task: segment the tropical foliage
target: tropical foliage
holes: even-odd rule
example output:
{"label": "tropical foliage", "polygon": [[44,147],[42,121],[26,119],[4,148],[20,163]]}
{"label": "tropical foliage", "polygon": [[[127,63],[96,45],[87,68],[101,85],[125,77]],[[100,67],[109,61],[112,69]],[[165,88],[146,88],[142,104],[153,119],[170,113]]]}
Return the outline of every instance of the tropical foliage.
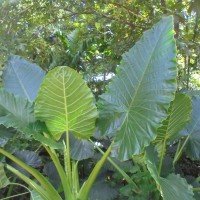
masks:
{"label": "tropical foliage", "polygon": [[[178,171],[180,157],[184,153],[193,159],[199,159],[199,137],[198,114],[197,109],[200,103],[200,96],[178,92],[177,77],[176,46],[174,37],[173,22],[173,16],[163,17],[151,30],[146,31],[140,40],[127,52],[122,55],[122,60],[117,69],[117,75],[113,77],[107,88],[105,93],[100,96],[96,107],[94,97],[83,78],[83,74],[69,67],[56,67],[47,73],[38,66],[29,62],[18,56],[13,56],[8,60],[3,75],[3,87],[0,91],[0,122],[2,130],[9,132],[8,136],[2,136],[0,153],[11,161],[2,158],[0,172],[0,185],[6,197],[11,195],[13,185],[24,187],[30,194],[30,199],[44,199],[48,200],[61,199],[73,200],[78,199],[82,200],[93,199],[150,199],[186,200],[198,199],[200,189],[198,176],[192,181]],[[9,144],[16,135],[32,143],[26,151],[10,151]],[[16,179],[12,174],[23,180],[23,184]],[[115,184],[119,182],[120,188]],[[35,75],[30,77],[30,72]],[[33,151],[35,145],[37,150]]]}
{"label": "tropical foliage", "polygon": [[[108,79],[106,75],[116,72],[116,66],[121,59],[121,55],[132,47],[141,36],[144,31],[160,20],[162,15],[174,15],[174,20],[175,36],[177,41],[178,75],[178,85],[179,89],[199,89],[199,53],[200,10],[199,0],[114,0],[103,0],[99,1],[83,0],[68,0],[67,2],[63,0],[45,0],[41,1],[37,0],[0,0],[0,24],[2,28],[0,31],[0,47],[1,51],[0,60],[0,65],[2,65],[9,55],[19,55],[39,65],[44,69],[47,70],[57,66],[70,66],[75,69],[82,72],[90,87],[97,94],[104,92]],[[101,79],[95,78],[101,74]]]}

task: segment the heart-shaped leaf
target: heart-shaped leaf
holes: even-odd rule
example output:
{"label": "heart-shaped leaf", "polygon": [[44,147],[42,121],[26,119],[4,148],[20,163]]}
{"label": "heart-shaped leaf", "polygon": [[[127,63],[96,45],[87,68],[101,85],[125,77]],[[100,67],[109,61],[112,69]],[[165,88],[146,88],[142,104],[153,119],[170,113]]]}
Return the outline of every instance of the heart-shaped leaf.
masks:
{"label": "heart-shaped leaf", "polygon": [[156,135],[156,129],[160,126],[162,121],[167,117],[167,112],[170,102],[174,99],[174,95],[176,90],[176,78],[177,74],[176,65],[176,50],[173,27],[173,20],[171,16],[164,18],[150,30],[144,33],[144,34],[140,41],[131,49],[123,55],[122,63],[120,64],[117,75],[113,79],[109,85],[106,93],[102,95],[99,104],[101,111],[98,126],[102,133],[114,132],[116,135],[114,147],[118,150],[119,159],[124,160],[131,158],[131,156],[142,152],[145,146],[148,146],[151,141],[155,139]]}
{"label": "heart-shaped leaf", "polygon": [[69,131],[73,133],[76,137],[82,138],[88,138],[94,134],[95,124],[97,113],[96,108],[94,104],[94,99],[92,94],[90,90],[84,81],[78,73],[74,70],[68,67],[57,67],[50,71],[45,78],[44,82],[42,84],[37,98],[36,99],[35,110],[35,114],[36,118],[46,123],[47,127],[53,136],[57,139],[59,139],[63,133]]}

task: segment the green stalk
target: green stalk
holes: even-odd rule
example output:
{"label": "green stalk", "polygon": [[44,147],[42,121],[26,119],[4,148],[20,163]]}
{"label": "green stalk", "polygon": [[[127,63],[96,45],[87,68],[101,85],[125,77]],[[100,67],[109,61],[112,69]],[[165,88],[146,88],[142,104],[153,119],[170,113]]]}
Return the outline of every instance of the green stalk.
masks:
{"label": "green stalk", "polygon": [[193,191],[200,191],[200,188],[193,188]]}
{"label": "green stalk", "polygon": [[[15,184],[11,183],[9,184],[10,186],[7,193],[7,197],[11,196],[12,191]],[[12,181],[12,182],[16,182],[17,177],[14,177]]]}
{"label": "green stalk", "polygon": [[[133,189],[132,187],[133,192],[137,193],[138,195],[141,191],[141,190],[131,178],[131,177],[128,176],[128,174],[126,174],[126,172],[122,169],[108,156],[107,159],[115,168],[125,179],[128,183],[132,185]],[[99,152],[103,155],[106,154],[100,149],[102,148],[99,148],[90,138],[89,140],[92,144],[93,142],[93,145],[97,148]]]}
{"label": "green stalk", "polygon": [[10,198],[15,197],[15,195],[11,196],[12,191],[14,186],[19,186],[24,188],[30,192],[26,192],[26,193],[30,193],[32,191],[28,190],[30,189],[25,186],[21,184],[17,183],[15,183],[17,178],[18,177],[14,177],[13,182],[9,183],[10,187],[9,186],[9,191],[7,193],[6,198],[1,199],[1,200],[5,199],[9,199]]}
{"label": "green stalk", "polygon": [[158,172],[160,176],[162,168],[163,160],[165,155],[166,147],[166,139],[164,139],[164,141],[162,145],[162,150],[160,160]]}
{"label": "green stalk", "polygon": [[23,193],[22,193],[14,195],[7,197],[1,199],[1,200],[5,200],[17,197],[31,193],[29,192],[25,192]]}
{"label": "green stalk", "polygon": [[105,152],[103,156],[97,163],[91,173],[87,180],[82,186],[79,192],[77,200],[87,200],[88,198],[89,193],[93,185],[95,180],[99,173],[102,167],[105,162],[111,151],[111,145],[110,145],[106,152]]}
{"label": "green stalk", "polygon": [[54,149],[50,149],[50,148],[44,145],[43,145],[46,150],[50,156],[57,170],[57,171],[59,174],[63,188],[66,199],[72,200],[74,199],[74,195],[73,197],[71,189],[69,185],[68,178],[59,160]]}
{"label": "green stalk", "polygon": [[173,169],[175,169],[175,165],[179,158],[177,156],[180,149],[181,141],[180,139],[178,142],[178,144],[174,158],[173,163]]}
{"label": "green stalk", "polygon": [[77,196],[78,193],[80,189],[79,182],[78,167],[78,160],[77,162],[73,161],[72,162],[72,176],[73,190],[75,195]]}
{"label": "green stalk", "polygon": [[23,174],[22,173],[11,166],[7,164],[6,167],[7,169],[16,175],[29,185],[32,189],[38,192],[38,195],[39,193],[42,197],[43,198],[46,200],[51,200],[49,199],[53,200],[53,198],[51,198],[51,197],[44,189],[29,178]]}
{"label": "green stalk", "polygon": [[65,168],[69,183],[69,184],[72,189],[72,175],[71,166],[70,151],[69,137],[69,133],[70,132],[66,131],[66,145],[64,145],[64,156]]}
{"label": "green stalk", "polygon": [[173,166],[175,166],[176,163],[180,157],[187,142],[189,138],[189,135],[188,135],[183,144],[180,149],[180,145],[178,145],[177,151],[174,158],[173,162]]}
{"label": "green stalk", "polygon": [[34,177],[36,178],[34,179],[38,179],[37,180],[48,193],[52,199],[61,200],[61,198],[57,191],[55,189],[47,179],[39,172],[35,169],[29,166],[25,163],[20,160],[11,154],[1,148],[0,149],[0,153],[1,153],[17,164],[28,172]]}

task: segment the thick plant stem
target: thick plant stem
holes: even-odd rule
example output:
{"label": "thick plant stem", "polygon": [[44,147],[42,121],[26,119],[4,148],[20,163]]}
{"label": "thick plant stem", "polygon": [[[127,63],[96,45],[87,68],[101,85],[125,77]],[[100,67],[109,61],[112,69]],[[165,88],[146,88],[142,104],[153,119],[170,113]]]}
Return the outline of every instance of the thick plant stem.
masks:
{"label": "thick plant stem", "polygon": [[[29,166],[25,163],[20,160],[8,152],[1,148],[0,149],[0,153],[7,157],[14,162],[31,174],[41,185],[51,197],[55,199],[55,198],[59,200],[60,199],[62,198],[60,196],[53,186],[40,172],[33,168]],[[11,169],[13,173],[16,173],[22,177],[21,173],[13,168],[11,166],[7,165],[7,169],[8,167],[11,172]],[[23,175],[24,180],[27,181],[29,181],[26,177],[26,180],[25,179]],[[35,185],[37,185],[36,182]]]}
{"label": "thick plant stem", "polygon": [[29,191],[24,193],[32,193],[30,192],[32,191],[28,190],[30,189],[25,186],[21,184],[17,183],[15,183],[17,179],[17,177],[14,177],[13,182],[8,184],[13,187],[10,187],[8,192],[6,198],[1,199],[1,200],[8,199],[16,197],[22,195],[23,193],[19,194],[16,195],[18,196],[15,195],[11,195],[12,191],[14,186],[19,186],[24,188]]}
{"label": "thick plant stem", "polygon": [[76,196],[77,195],[80,189],[79,182],[78,166],[78,161],[74,161],[73,159],[72,164],[72,181],[73,185],[72,183],[73,187],[73,192]]}
{"label": "thick plant stem", "polygon": [[29,192],[25,192],[23,193],[22,193],[10,196],[0,199],[3,200],[7,200],[13,198],[14,198],[25,195],[29,194]]}
{"label": "thick plant stem", "polygon": [[66,145],[64,145],[64,156],[65,168],[69,183],[69,184],[72,189],[72,171],[71,166],[70,151],[69,137],[69,133],[70,132],[66,131]]}
{"label": "thick plant stem", "polygon": [[54,149],[50,149],[50,148],[44,145],[43,145],[46,150],[49,154],[57,170],[61,180],[61,184],[62,182],[64,192],[66,199],[72,200],[75,199],[72,193],[71,188],[69,185],[68,178],[64,170]]}
{"label": "thick plant stem", "polygon": [[185,146],[186,145],[189,138],[189,135],[188,135],[183,144],[181,147],[182,148],[178,148],[173,161],[173,165],[174,167],[176,163],[180,157],[182,153]]}
{"label": "thick plant stem", "polygon": [[162,149],[160,161],[159,166],[159,170],[158,168],[159,176],[161,174],[163,161],[166,149],[166,139],[165,139],[162,145]]}
{"label": "thick plant stem", "polygon": [[[11,194],[13,190],[13,188],[15,184],[14,184],[12,183],[8,185],[10,185],[10,186],[7,193],[7,197],[11,196]],[[14,177],[13,180],[14,183],[16,182],[17,178],[18,177]]]}
{"label": "thick plant stem", "polygon": [[[138,195],[141,191],[140,189],[126,173],[123,169],[121,169],[108,155],[107,159],[120,174],[121,172],[121,174],[125,179],[128,183],[132,185],[132,188],[133,192],[138,193]],[[93,142],[93,146],[94,144],[95,146],[101,154],[104,155],[104,152],[96,145],[95,145],[95,144],[90,138],[89,140],[92,144]]]}
{"label": "thick plant stem", "polygon": [[51,195],[39,185],[23,174],[11,166],[7,164],[6,167],[7,169],[16,175],[22,180],[26,183],[34,190],[39,194],[40,194],[43,199],[46,200],[53,200],[53,198],[51,198]]}
{"label": "thick plant stem", "polygon": [[110,145],[106,152],[105,152],[103,156],[97,163],[91,173],[87,180],[83,185],[81,188],[80,192],[79,192],[77,200],[87,200],[88,198],[89,193],[93,185],[95,180],[107,158],[109,155],[111,151],[111,145]]}
{"label": "thick plant stem", "polygon": [[200,188],[193,188],[193,191],[200,191]]}

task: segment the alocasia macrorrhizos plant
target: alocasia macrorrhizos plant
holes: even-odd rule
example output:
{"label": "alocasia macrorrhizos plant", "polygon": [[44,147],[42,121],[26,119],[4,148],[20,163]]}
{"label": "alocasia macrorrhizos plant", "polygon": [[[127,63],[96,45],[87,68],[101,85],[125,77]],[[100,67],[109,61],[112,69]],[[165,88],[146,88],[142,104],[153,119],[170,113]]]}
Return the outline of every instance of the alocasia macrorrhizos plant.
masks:
{"label": "alocasia macrorrhizos plant", "polygon": [[[144,151],[144,147],[149,145],[156,137],[156,130],[167,116],[167,110],[171,101],[173,100],[176,89],[176,78],[177,74],[176,65],[176,48],[173,36],[172,19],[170,18],[164,18],[158,25],[153,27],[152,30],[145,32],[141,40],[128,52],[123,55],[122,63],[119,68],[117,76],[114,77],[108,88],[108,92],[102,95],[100,103],[102,108],[100,112],[99,129],[105,134],[108,132],[113,131],[116,135],[115,140],[115,145],[119,150],[118,157],[122,160],[130,159],[132,155],[138,154]],[[116,123],[116,117],[119,118],[118,123]]]}
{"label": "alocasia macrorrhizos plant", "polygon": [[[32,69],[19,68],[19,57],[14,57],[10,62],[3,75],[3,81],[4,89],[0,89],[0,106],[1,112],[0,123],[7,127],[13,127],[23,133],[28,134],[40,142],[49,154],[60,177],[62,190],[66,200],[89,200],[89,193],[94,182],[102,167],[107,159],[124,177],[131,186],[134,193],[139,193],[142,186],[137,186],[127,174],[108,157],[112,150],[122,162],[139,154],[143,156],[144,163],[154,179],[163,198],[167,200],[193,200],[192,186],[188,185],[185,179],[173,173],[165,177],[161,177],[162,166],[166,151],[167,145],[189,121],[191,110],[191,101],[189,97],[183,94],[175,94],[177,86],[176,81],[177,72],[176,65],[176,50],[173,27],[173,18],[169,16],[164,18],[150,30],[145,32],[140,41],[132,48],[122,56],[122,61],[119,67],[118,72],[109,85],[105,94],[101,95],[98,103],[99,115],[97,126],[98,132],[113,138],[112,143],[104,154],[98,146],[97,148],[104,155],[96,164],[88,178],[81,186],[79,185],[78,162],[82,155],[74,151],[72,157],[70,149],[76,149],[70,141],[77,145],[78,150],[87,147],[91,148],[87,140],[94,134],[96,121],[98,114],[91,91],[78,73],[69,67],[57,67],[52,70],[44,77],[44,73],[37,65],[28,66]],[[0,153],[6,156],[26,170],[35,178],[37,182],[26,176],[18,170],[7,164],[6,168],[17,175],[33,189],[32,196],[39,194],[42,199],[54,200],[62,199],[58,190],[49,182],[47,178],[38,171],[24,163],[3,149],[0,149]],[[64,166],[60,161],[56,149],[60,149],[63,153],[64,159]],[[6,179],[1,164],[2,180]],[[22,66],[27,65],[26,61],[22,60]],[[178,149],[177,156],[183,150]],[[1,184],[2,187],[9,183],[7,180],[5,184]],[[33,71],[34,75],[30,75],[29,71]],[[84,158],[93,155],[89,153]]]}

